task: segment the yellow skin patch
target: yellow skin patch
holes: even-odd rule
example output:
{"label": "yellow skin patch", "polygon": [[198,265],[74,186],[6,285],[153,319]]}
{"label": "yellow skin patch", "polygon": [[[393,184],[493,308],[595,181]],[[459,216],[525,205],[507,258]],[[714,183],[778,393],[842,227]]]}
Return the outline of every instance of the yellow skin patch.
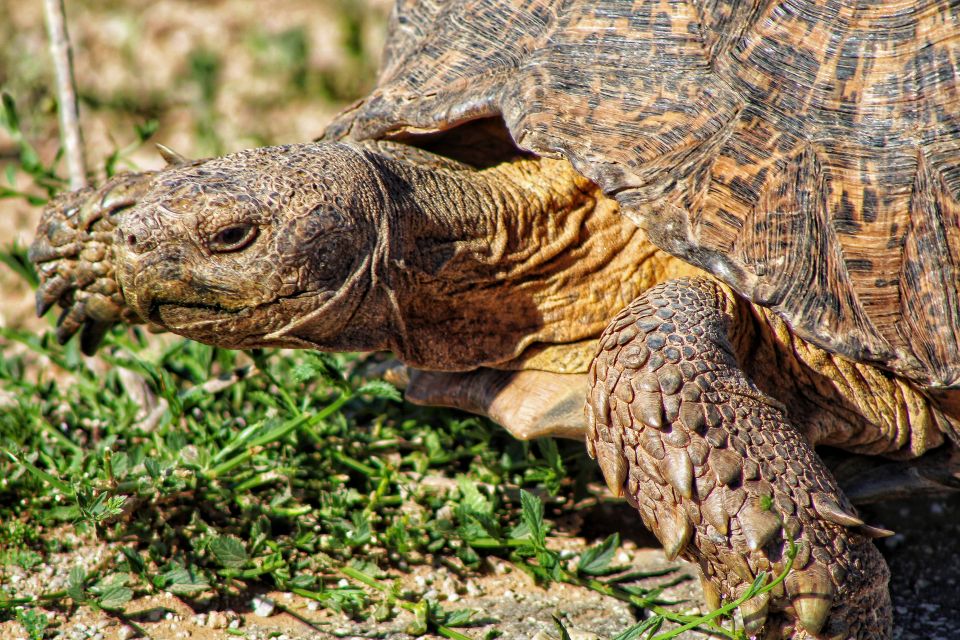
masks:
{"label": "yellow skin patch", "polygon": [[907,381],[881,369],[866,364],[853,362],[819,348],[793,334],[784,320],[768,309],[741,302],[761,330],[754,335],[752,345],[738,345],[743,363],[757,385],[786,404],[799,427],[813,444],[834,446],[858,453],[910,458],[943,444],[945,433],[955,429],[953,420],[942,411],[922,392]]}

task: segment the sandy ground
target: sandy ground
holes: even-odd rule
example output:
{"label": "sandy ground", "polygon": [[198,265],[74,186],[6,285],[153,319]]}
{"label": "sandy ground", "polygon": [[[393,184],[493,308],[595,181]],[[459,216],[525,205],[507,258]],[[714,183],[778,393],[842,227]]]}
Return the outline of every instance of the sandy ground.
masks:
{"label": "sandy ground", "polygon": [[[199,2],[171,0],[88,1],[68,3],[81,92],[88,160],[96,168],[110,152],[133,142],[133,125],[155,117],[161,126],[155,139],[188,155],[206,155],[258,145],[307,140],[317,135],[341,103],[320,100],[290,89],[291,78],[277,71],[278,59],[290,54],[290,33],[303,33],[310,46],[302,61],[310,75],[324,74],[344,64],[342,23],[331,1],[275,0],[265,12],[262,4],[230,0]],[[256,615],[249,596],[229,602],[187,602],[165,595],[135,601],[128,621],[84,608],[74,611],[52,611],[60,633],[69,638],[129,638],[135,624],[155,638],[221,638],[241,631],[246,637],[311,638],[356,637],[404,638],[411,617],[406,612],[376,628],[313,608],[303,600],[265,593],[277,603],[267,616]],[[893,570],[892,586],[897,618],[897,639],[960,639],[960,497],[943,500],[918,499],[866,509],[867,521],[896,530],[898,535],[879,543]],[[530,638],[553,630],[552,615],[561,614],[579,640],[613,635],[635,619],[629,609],[586,590],[561,585],[542,590],[520,573],[495,562],[484,577],[451,589],[457,601],[446,606],[479,608],[507,638]],[[56,133],[40,2],[0,1],[0,83],[19,103],[25,132],[47,161],[56,153]],[[624,508],[598,518],[599,525],[588,533],[592,540],[619,528],[625,534],[630,561],[643,571],[666,565],[654,542]],[[32,293],[0,266],[0,323],[7,326],[39,327],[32,315]],[[0,240],[28,242],[39,211],[17,200],[0,200]],[[376,0],[361,29],[369,50],[379,50],[387,0]],[[667,595],[695,609],[701,605],[695,580],[675,586]],[[127,155],[129,165],[155,169],[163,164],[148,145]],[[14,140],[0,132],[0,173],[16,156]],[[0,623],[1,638],[25,637],[18,624]],[[216,89],[206,95],[201,76],[215,66]],[[353,63],[357,82],[373,82],[372,70]],[[401,578],[415,582],[439,575],[434,569]],[[482,625],[466,632],[479,639],[489,627]],[[65,558],[59,571],[82,558]],[[16,185],[25,189],[29,182],[20,177]],[[90,554],[110,552],[90,548]]]}

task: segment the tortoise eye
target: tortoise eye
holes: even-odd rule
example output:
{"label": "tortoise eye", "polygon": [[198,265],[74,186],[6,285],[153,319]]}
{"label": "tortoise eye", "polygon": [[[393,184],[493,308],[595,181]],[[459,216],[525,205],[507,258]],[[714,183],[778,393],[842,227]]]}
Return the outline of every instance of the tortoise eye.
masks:
{"label": "tortoise eye", "polygon": [[219,253],[226,253],[238,251],[247,247],[256,237],[258,233],[258,226],[247,224],[237,224],[222,229],[212,236],[209,242],[209,248],[212,252]]}

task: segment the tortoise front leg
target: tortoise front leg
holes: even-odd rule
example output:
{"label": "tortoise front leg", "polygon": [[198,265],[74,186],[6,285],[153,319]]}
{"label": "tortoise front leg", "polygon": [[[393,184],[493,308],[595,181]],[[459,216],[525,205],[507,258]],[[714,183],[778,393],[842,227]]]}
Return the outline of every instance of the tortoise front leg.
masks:
{"label": "tortoise front leg", "polygon": [[56,303],[64,309],[57,322],[56,337],[62,345],[80,331],[82,352],[92,356],[108,329],[117,322],[133,323],[142,322],[126,304],[116,279],[113,260],[113,248],[119,216],[143,197],[153,182],[156,172],[118,174],[98,188],[89,188],[61,194],[44,209],[37,231],[37,235],[29,251],[29,258],[36,266],[40,282],[37,292],[37,312],[41,317]]}
{"label": "tortoise front leg", "polygon": [[740,607],[748,632],[790,637],[890,638],[892,623],[887,566],[830,474],[803,436],[788,422],[781,404],[761,392],[743,373],[730,341],[738,331],[735,297],[715,281],[699,278],[670,281],[649,290],[618,315],[603,335],[591,372],[592,387],[588,399],[587,441],[614,493],[623,493],[664,546],[669,558],[681,555],[700,566],[709,605],[740,596],[760,571],[779,573],[787,560],[788,540],[796,540],[799,551],[788,579],[770,593],[749,600]]}

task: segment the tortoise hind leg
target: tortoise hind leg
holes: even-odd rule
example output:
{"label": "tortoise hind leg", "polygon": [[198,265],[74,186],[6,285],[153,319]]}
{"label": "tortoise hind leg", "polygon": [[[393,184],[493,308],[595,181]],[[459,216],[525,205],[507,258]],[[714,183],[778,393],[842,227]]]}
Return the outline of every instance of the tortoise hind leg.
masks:
{"label": "tortoise hind leg", "polygon": [[788,579],[771,592],[754,598],[740,607],[749,633],[798,638],[829,637],[884,639],[891,636],[892,617],[886,564],[825,466],[802,435],[786,419],[782,405],[759,390],[742,372],[730,340],[739,330],[735,297],[715,281],[698,278],[670,281],[649,290],[618,315],[602,337],[591,371],[592,386],[588,400],[587,441],[613,491],[623,493],[663,544],[669,558],[680,555],[700,565],[709,602],[719,595],[729,600],[740,596],[760,571],[779,573],[785,565],[789,539],[796,540],[799,551]]}
{"label": "tortoise hind leg", "polygon": [[435,372],[410,369],[404,397],[413,404],[452,407],[488,417],[503,427],[519,440],[530,440],[542,437],[559,437],[582,440],[585,426],[583,406],[587,391],[587,376],[583,374],[565,374],[534,370],[511,371],[481,368],[474,371],[459,373]]}

